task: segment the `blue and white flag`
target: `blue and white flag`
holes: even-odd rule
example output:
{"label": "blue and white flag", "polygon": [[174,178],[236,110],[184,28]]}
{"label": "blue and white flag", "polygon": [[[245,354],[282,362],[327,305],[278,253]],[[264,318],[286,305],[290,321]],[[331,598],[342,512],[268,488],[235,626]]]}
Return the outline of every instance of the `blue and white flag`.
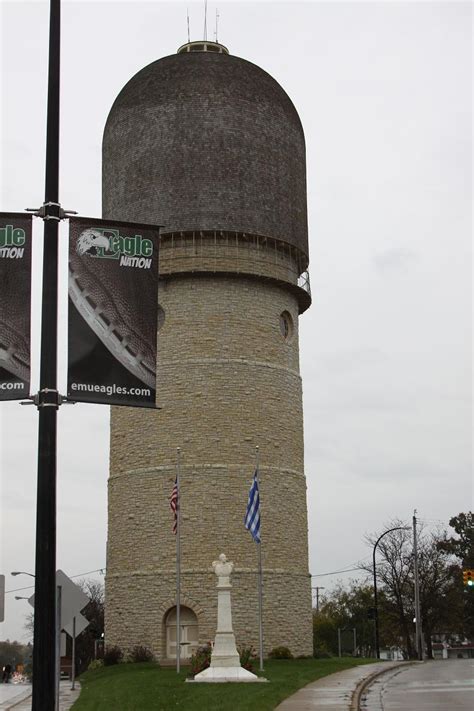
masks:
{"label": "blue and white flag", "polygon": [[249,492],[246,514],[244,520],[245,527],[249,530],[255,542],[260,543],[260,509],[259,492],[257,475],[257,471],[256,469]]}

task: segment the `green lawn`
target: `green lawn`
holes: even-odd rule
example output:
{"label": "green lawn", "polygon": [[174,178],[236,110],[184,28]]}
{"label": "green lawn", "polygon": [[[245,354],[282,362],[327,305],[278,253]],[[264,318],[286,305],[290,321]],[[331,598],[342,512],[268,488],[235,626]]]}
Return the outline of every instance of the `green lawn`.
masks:
{"label": "green lawn", "polygon": [[375,660],[344,658],[334,659],[269,660],[265,664],[264,676],[270,683],[244,684],[227,684],[224,691],[221,684],[197,684],[185,683],[186,669],[178,676],[174,668],[160,668],[152,663],[122,664],[85,673],[80,678],[82,688],[80,697],[72,707],[72,711],[169,711],[173,709],[185,711],[271,711],[284,699],[306,684],[329,674],[361,664],[370,663]]}

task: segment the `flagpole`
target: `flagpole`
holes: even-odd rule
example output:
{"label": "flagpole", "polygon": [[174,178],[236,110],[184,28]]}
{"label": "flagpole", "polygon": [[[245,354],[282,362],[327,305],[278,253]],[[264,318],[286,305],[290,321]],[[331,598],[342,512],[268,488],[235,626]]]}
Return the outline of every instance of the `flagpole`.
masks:
{"label": "flagpole", "polygon": [[176,641],[177,645],[176,652],[176,673],[180,672],[181,635],[180,622],[180,539],[180,457],[181,451],[178,446],[177,451],[176,482],[177,492],[177,509],[176,514],[177,518],[176,541]]}
{"label": "flagpole", "polygon": [[[262,559],[261,538],[260,534],[260,541],[256,543],[258,554],[258,605],[259,627],[259,647],[260,667],[260,671],[264,671],[263,660],[263,582]],[[259,447],[256,445],[256,471],[257,485],[260,499],[259,459]],[[260,522],[261,520],[261,513],[260,515]]]}

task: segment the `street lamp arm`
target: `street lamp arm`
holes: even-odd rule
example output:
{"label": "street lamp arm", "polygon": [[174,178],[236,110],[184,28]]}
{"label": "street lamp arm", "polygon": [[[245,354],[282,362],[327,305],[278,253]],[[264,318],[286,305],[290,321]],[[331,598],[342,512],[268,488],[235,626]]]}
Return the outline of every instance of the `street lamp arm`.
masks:
{"label": "street lamp arm", "polygon": [[373,547],[373,565],[374,587],[375,597],[376,595],[376,579],[375,556],[377,547],[381,539],[388,534],[397,530],[410,530],[410,527],[406,526],[398,526],[387,530],[380,535],[376,541]]}
{"label": "street lamp arm", "polygon": [[35,576],[35,575],[25,571],[12,571],[11,574],[12,576],[16,576],[22,574],[27,575],[34,578]]}
{"label": "street lamp arm", "polygon": [[374,613],[375,648],[376,658],[379,659],[380,657],[379,634],[378,613],[377,591],[376,568],[376,558],[375,560],[377,546],[382,538],[392,532],[399,530],[410,530],[409,526],[398,526],[387,530],[380,535],[373,546],[373,576],[374,598]]}
{"label": "street lamp arm", "polygon": [[380,540],[386,535],[394,531],[399,530],[411,530],[409,526],[398,526],[387,530],[381,534],[377,540],[374,545],[374,552]]}

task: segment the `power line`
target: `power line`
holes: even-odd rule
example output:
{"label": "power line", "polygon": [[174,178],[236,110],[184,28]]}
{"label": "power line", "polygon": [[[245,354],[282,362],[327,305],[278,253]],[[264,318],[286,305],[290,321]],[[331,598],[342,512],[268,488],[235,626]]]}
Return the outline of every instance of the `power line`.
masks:
{"label": "power line", "polygon": [[[364,570],[360,564],[356,567],[347,568],[334,571],[317,574],[311,574],[311,577],[324,577],[349,572],[360,571]],[[71,579],[80,577],[94,573],[98,572],[104,575],[105,573],[105,568],[100,568],[95,570],[85,572],[71,576],[70,577]],[[29,586],[23,587],[5,591],[5,594],[32,589],[34,588],[34,584]],[[365,561],[361,561],[362,564]]]}
{"label": "power line", "polygon": [[362,568],[358,567],[353,567],[355,568],[350,568],[342,570],[338,570],[336,571],[319,574],[312,574],[311,577],[321,577],[339,574],[358,570],[362,570]]}
{"label": "power line", "polygon": [[[318,574],[311,574],[311,577],[321,577],[339,574],[342,573],[351,572],[359,570],[364,570],[363,564],[371,560],[369,556],[367,558],[353,562],[348,564],[348,566],[341,569],[335,571]],[[353,566],[355,567],[348,567]]]}
{"label": "power line", "polygon": [[[80,577],[94,573],[98,572],[102,574],[103,576],[105,573],[105,568],[102,568],[90,571],[89,571],[71,576],[70,577],[71,579]],[[7,594],[20,591],[29,590],[34,588],[34,584],[29,586],[23,587],[6,591],[5,590],[5,594]]]}

